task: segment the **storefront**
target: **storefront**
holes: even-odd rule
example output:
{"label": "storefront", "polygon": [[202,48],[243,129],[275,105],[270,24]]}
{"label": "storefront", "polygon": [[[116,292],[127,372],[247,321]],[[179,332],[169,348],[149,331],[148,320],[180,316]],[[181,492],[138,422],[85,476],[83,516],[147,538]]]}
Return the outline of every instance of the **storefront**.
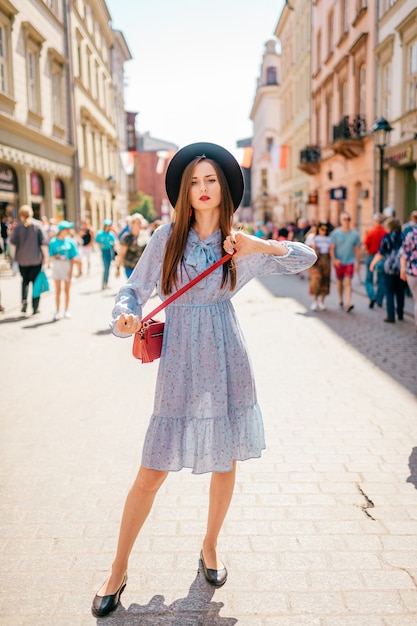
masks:
{"label": "storefront", "polygon": [[402,222],[407,222],[412,211],[417,209],[417,140],[406,144],[397,145],[387,149],[384,164],[388,169],[388,196],[386,204],[394,208],[396,217]]}
{"label": "storefront", "polygon": [[16,171],[9,165],[5,163],[0,163],[0,218],[4,216],[4,215],[16,217],[17,209],[19,204],[18,187],[18,181]]}

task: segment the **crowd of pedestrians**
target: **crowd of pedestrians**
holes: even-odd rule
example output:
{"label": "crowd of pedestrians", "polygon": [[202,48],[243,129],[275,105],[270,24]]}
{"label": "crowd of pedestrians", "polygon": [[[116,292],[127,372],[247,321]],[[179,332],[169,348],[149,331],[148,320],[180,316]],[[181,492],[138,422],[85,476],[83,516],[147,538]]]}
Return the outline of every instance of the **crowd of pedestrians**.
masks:
{"label": "crowd of pedestrians", "polygon": [[[351,216],[344,210],[339,217],[339,224],[334,225],[327,221],[311,222],[301,217],[295,222],[277,225],[273,221],[237,224],[237,228],[264,239],[285,240],[302,242],[313,248],[318,257],[317,261],[308,271],[309,293],[312,297],[311,310],[317,313],[326,309],[325,301],[330,292],[332,272],[335,279],[340,309],[349,313],[353,312],[352,281],[355,273],[360,274],[361,261],[365,267],[364,284],[370,308],[386,306],[385,323],[392,323],[403,320],[405,296],[413,297],[415,322],[417,328],[417,211],[412,212],[407,222],[402,225],[393,215],[374,214],[372,224],[361,241],[359,233],[352,226]],[[117,228],[110,219],[104,219],[96,234],[88,220],[83,220],[76,230],[73,223],[53,218],[34,219],[32,208],[25,204],[18,210],[18,219],[1,218],[0,252],[9,261],[13,275],[20,273],[22,279],[21,294],[21,311],[26,314],[28,310],[30,286],[32,285],[31,301],[33,314],[38,313],[40,298],[35,282],[43,267],[50,269],[55,286],[56,309],[54,319],[69,318],[70,287],[72,279],[90,273],[91,255],[95,249],[100,250],[103,267],[101,289],[109,288],[111,264],[115,264],[115,276],[119,278],[122,268],[127,279],[131,275],[153,232],[161,223],[157,221],[150,224],[138,213],[128,216],[126,222]],[[64,308],[61,312],[61,292],[64,296]],[[0,312],[4,310],[0,293]],[[299,276],[305,278],[306,271]]]}
{"label": "crowd of pedestrians", "polygon": [[356,272],[359,277],[363,258],[366,272],[364,284],[369,301],[369,308],[383,307],[385,302],[386,312],[385,323],[392,323],[403,320],[405,295],[413,296],[415,323],[417,328],[417,211],[412,212],[408,221],[402,225],[394,216],[394,212],[390,210],[380,214],[374,214],[372,224],[365,234],[362,241],[358,231],[352,228],[352,219],[348,212],[342,211],[339,217],[339,224],[335,225],[328,222],[309,223],[305,218],[280,226],[270,222],[239,225],[255,236],[268,239],[301,241],[313,248],[318,256],[317,262],[309,269],[309,293],[313,299],[311,306],[311,311],[322,311],[326,309],[325,299],[330,292],[331,276],[333,270],[336,283],[340,309],[349,313],[355,309],[352,300],[352,280]]}
{"label": "crowd of pedestrians", "polygon": [[[125,223],[116,228],[111,219],[104,219],[97,235],[88,220],[83,220],[77,230],[73,222],[43,217],[39,220],[34,218],[32,206],[24,205],[18,209],[18,220],[3,216],[1,220],[1,233],[0,252],[11,267],[13,275],[20,273],[22,279],[21,292],[21,312],[27,314],[31,294],[32,314],[38,314],[41,293],[50,289],[44,269],[48,269],[54,284],[55,298],[55,305],[54,321],[64,318],[72,318],[69,308],[72,279],[90,273],[92,252],[96,249],[100,250],[103,266],[101,289],[108,289],[111,265],[115,261],[115,276],[119,278],[121,266],[129,277],[147,244],[153,231],[160,223],[156,222],[149,225],[142,215],[135,213],[129,216]],[[5,312],[2,304],[0,289],[0,312]]]}

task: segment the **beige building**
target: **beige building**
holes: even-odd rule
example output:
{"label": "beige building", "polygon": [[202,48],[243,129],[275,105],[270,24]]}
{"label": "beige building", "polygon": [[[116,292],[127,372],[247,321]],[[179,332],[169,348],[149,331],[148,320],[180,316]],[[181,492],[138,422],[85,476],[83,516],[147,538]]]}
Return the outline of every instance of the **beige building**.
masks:
{"label": "beige building", "polygon": [[33,2],[26,0],[0,0],[0,214],[13,214],[21,204],[31,204],[36,216],[73,217],[74,197],[74,149],[72,145],[71,127],[66,78],[67,58],[65,27],[65,18],[62,0],[53,0]]}
{"label": "beige building", "polygon": [[253,152],[251,172],[251,202],[253,219],[266,222],[272,219],[278,220],[278,191],[279,175],[277,166],[275,162],[278,147],[279,111],[278,100],[279,56],[276,50],[276,40],[269,40],[265,45],[260,74],[258,79],[255,97],[250,116],[253,123],[253,135],[252,144]]}
{"label": "beige building", "polygon": [[377,70],[377,117],[384,117],[393,128],[383,159],[383,204],[394,207],[396,214],[401,221],[406,221],[411,211],[417,209],[417,171],[416,167],[417,157],[417,9],[415,0],[396,1],[384,0],[380,4],[380,11],[378,23],[378,39],[376,48]]}
{"label": "beige building", "polygon": [[300,165],[300,153],[310,142],[311,92],[310,48],[311,6],[310,0],[292,0],[290,9],[286,4],[280,16],[274,33],[281,43],[281,73],[279,91],[280,122],[279,131],[279,202],[281,223],[294,222],[300,217],[308,217],[309,176]]}
{"label": "beige building", "polygon": [[[126,44],[119,35],[115,35],[111,27],[110,16],[105,1],[73,0],[69,27],[72,76],[72,92],[74,100],[74,121],[77,137],[77,169],[80,178],[76,183],[80,191],[76,213],[77,217],[90,219],[94,229],[100,227],[104,218],[110,218],[117,221],[126,214],[127,206],[122,206],[122,198],[126,196],[126,189],[121,193],[122,169],[119,146],[120,118],[120,65],[131,57]],[[117,55],[116,69],[119,78],[113,82],[113,65],[112,50],[116,43]],[[115,94],[115,84],[118,91],[116,101]],[[126,133],[121,134],[124,142]]]}
{"label": "beige building", "polygon": [[112,30],[110,16],[104,0],[0,0],[0,214],[15,214],[20,204],[31,204],[37,217],[45,216],[77,222],[88,217],[96,229],[107,216],[116,221],[123,219],[127,211],[127,178],[121,163],[121,154],[126,148],[126,117],[123,101],[123,64],[132,57],[121,32]]}

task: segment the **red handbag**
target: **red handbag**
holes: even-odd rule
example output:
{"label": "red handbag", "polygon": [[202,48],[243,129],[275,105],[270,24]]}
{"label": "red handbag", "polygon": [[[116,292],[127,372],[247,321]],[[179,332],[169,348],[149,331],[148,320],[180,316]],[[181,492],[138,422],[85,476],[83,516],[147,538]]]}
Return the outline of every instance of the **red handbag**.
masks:
{"label": "red handbag", "polygon": [[135,358],[139,359],[144,363],[152,362],[160,357],[162,349],[164,327],[165,323],[154,319],[154,316],[193,286],[231,258],[234,254],[226,254],[215,263],[168,298],[150,313],[142,319],[142,325],[140,330],[134,334],[132,353]]}
{"label": "red handbag", "polygon": [[132,351],[134,357],[143,361],[141,363],[147,363],[152,362],[160,357],[162,348],[164,327],[165,323],[157,320],[149,319],[151,320],[144,322],[139,332],[135,333]]}

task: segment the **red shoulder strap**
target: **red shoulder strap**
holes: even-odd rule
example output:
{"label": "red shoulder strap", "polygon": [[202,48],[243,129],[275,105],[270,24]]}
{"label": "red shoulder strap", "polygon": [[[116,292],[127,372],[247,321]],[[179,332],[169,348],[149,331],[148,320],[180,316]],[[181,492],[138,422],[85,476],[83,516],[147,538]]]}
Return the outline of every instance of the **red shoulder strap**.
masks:
{"label": "red shoulder strap", "polygon": [[163,302],[151,312],[142,319],[142,323],[149,320],[179,297],[188,290],[220,266],[226,262],[232,257],[234,253],[232,254],[227,254],[223,256],[215,263],[185,285],[176,292],[170,296]]}

